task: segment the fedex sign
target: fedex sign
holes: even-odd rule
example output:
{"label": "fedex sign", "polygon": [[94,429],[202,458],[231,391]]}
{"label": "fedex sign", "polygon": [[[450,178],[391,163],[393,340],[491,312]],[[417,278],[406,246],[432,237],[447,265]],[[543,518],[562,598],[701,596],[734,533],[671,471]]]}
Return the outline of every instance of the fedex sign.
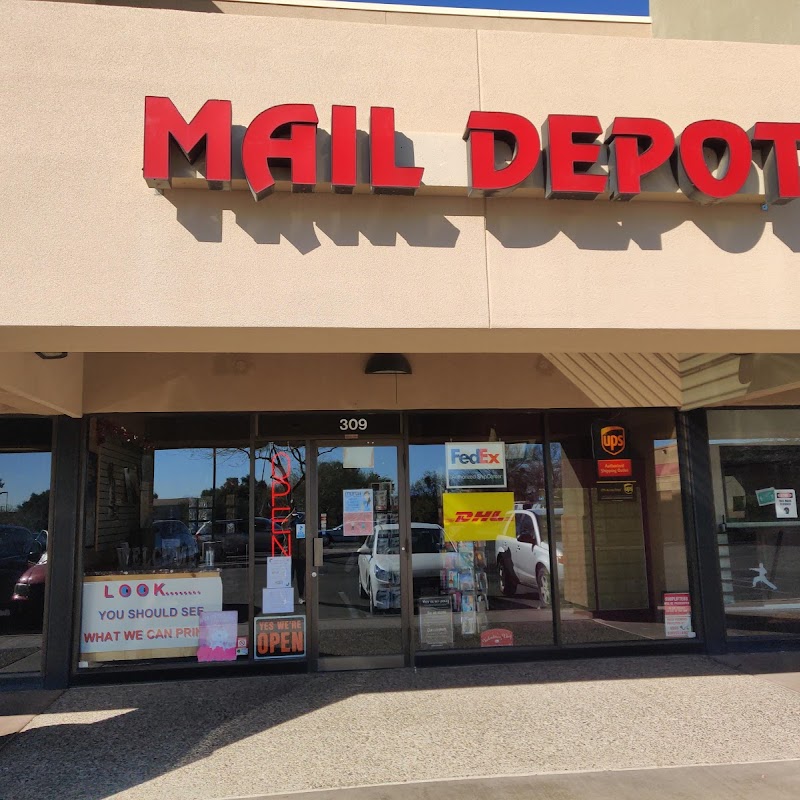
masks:
{"label": "fedex sign", "polygon": [[486,443],[445,443],[447,488],[501,488],[506,486],[505,446],[503,442],[490,442]]}

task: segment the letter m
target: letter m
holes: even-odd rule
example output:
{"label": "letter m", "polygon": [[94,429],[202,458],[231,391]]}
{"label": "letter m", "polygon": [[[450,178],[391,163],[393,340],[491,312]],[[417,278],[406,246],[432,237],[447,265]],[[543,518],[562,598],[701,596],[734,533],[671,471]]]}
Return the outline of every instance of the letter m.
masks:
{"label": "letter m", "polygon": [[172,175],[170,169],[170,145],[173,140],[191,165],[205,152],[205,178],[210,189],[229,189],[231,178],[231,127],[232,115],[231,102],[222,100],[208,100],[190,122],[186,121],[169,98],[148,96],[145,100],[143,175],[148,185],[154,188],[164,189],[172,187]]}

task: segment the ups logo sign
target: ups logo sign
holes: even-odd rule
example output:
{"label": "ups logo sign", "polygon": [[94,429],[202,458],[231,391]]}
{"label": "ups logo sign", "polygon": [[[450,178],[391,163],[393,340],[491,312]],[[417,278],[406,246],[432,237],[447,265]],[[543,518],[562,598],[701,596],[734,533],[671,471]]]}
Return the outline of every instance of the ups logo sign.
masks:
{"label": "ups logo sign", "polygon": [[626,443],[626,433],[624,428],[619,426],[607,426],[600,429],[600,443],[603,450],[611,456],[616,456],[625,451]]}

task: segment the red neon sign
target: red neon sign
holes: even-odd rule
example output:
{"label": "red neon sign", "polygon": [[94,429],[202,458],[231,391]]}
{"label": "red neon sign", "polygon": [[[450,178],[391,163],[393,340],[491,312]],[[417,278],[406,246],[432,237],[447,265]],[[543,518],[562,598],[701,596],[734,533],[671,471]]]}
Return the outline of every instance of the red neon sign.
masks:
{"label": "red neon sign", "polygon": [[272,509],[271,532],[271,556],[292,556],[292,542],[290,530],[285,527],[278,527],[286,525],[291,515],[291,507],[285,504],[291,493],[291,456],[282,450],[274,454],[271,459],[271,501]]}

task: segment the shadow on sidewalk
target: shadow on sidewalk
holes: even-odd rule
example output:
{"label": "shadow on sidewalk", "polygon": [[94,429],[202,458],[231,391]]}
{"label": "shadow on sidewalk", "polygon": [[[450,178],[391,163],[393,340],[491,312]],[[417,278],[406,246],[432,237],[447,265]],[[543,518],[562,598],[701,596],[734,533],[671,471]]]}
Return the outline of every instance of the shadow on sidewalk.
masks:
{"label": "shadow on sidewalk", "polygon": [[[253,677],[161,683],[70,688],[32,727],[19,733],[0,753],[0,797],[18,799],[53,796],[55,789],[60,800],[102,798],[129,789],[183,766],[190,765],[231,744],[359,694],[384,694],[484,687],[578,682],[702,677],[734,674],[732,669],[703,656],[670,656],[541,662],[501,665]],[[321,747],[331,731],[320,731]],[[387,735],[391,735],[390,714],[386,715]]]}

